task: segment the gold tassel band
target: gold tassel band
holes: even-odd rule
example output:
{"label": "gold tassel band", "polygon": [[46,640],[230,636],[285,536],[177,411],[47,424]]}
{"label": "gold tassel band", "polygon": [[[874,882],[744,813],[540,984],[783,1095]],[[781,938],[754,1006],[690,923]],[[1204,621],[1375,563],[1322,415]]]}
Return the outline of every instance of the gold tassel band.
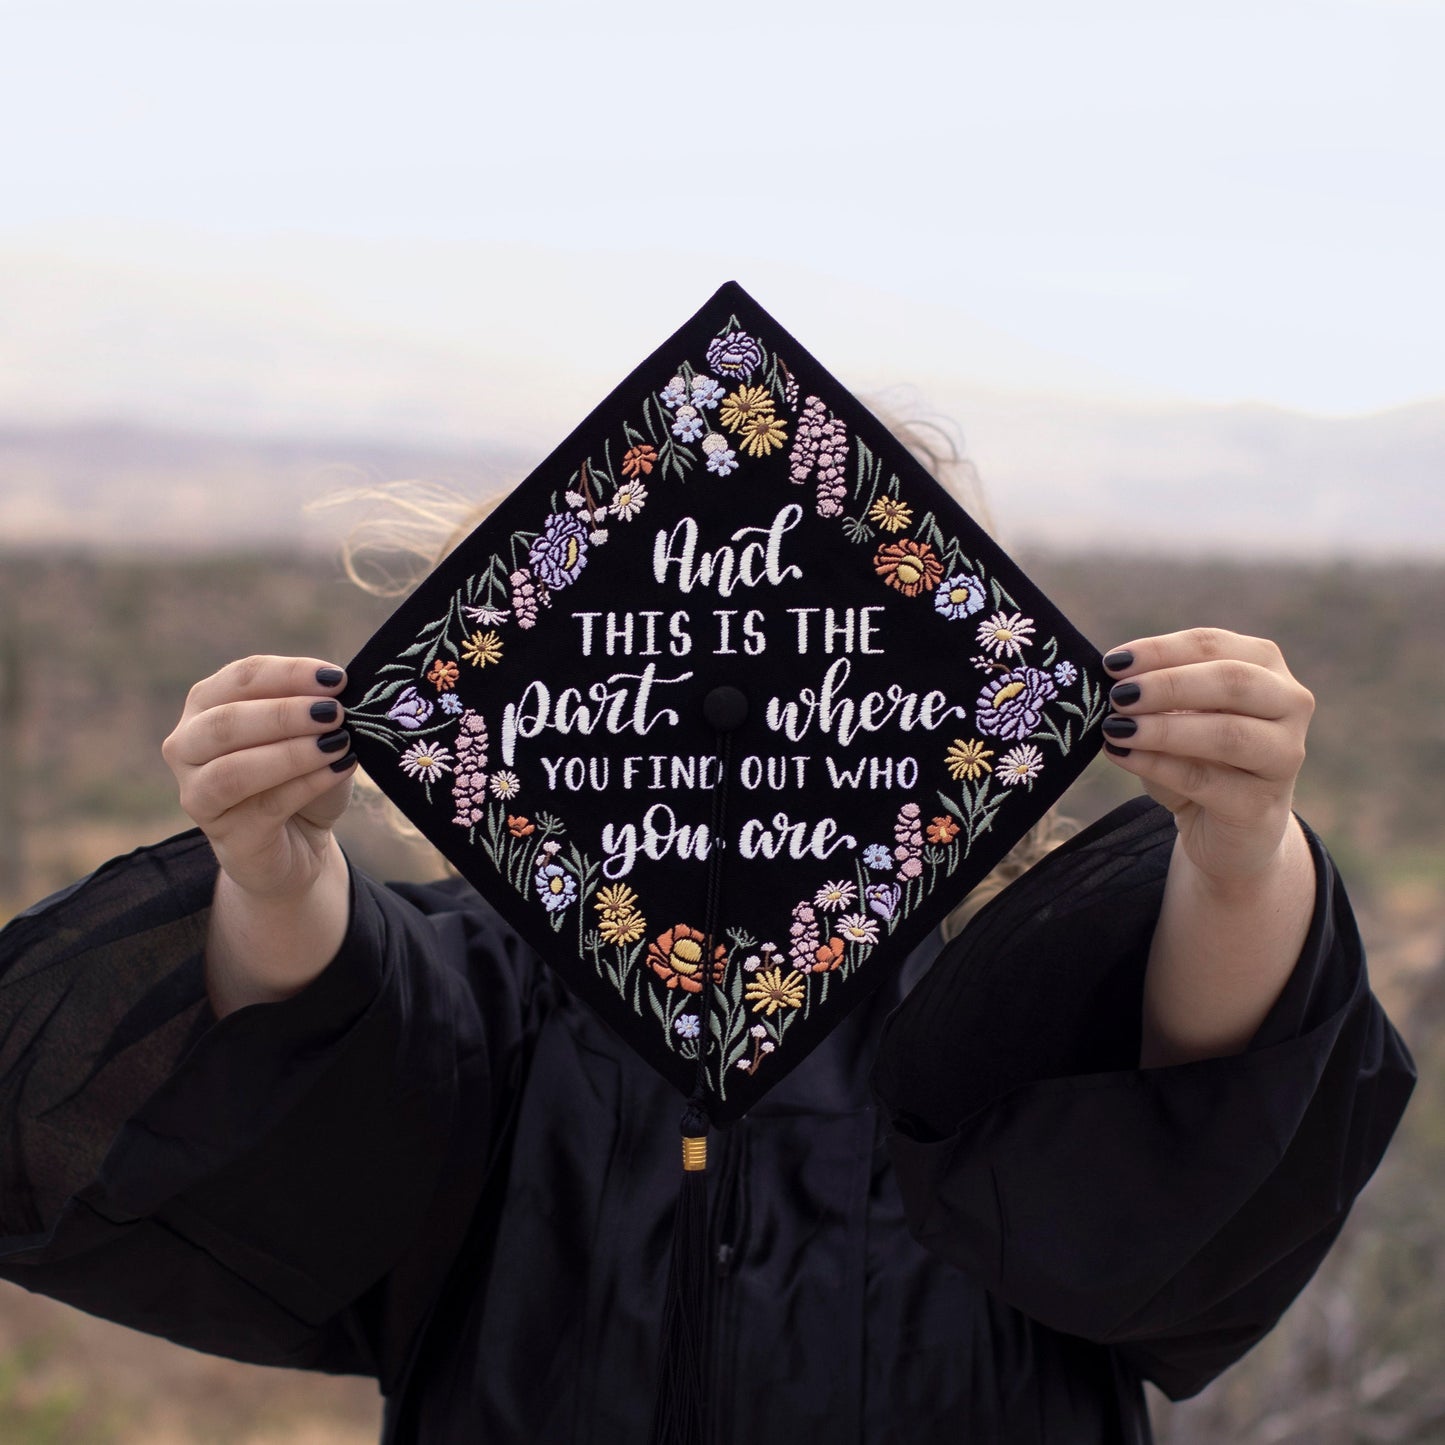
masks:
{"label": "gold tassel band", "polygon": [[705,1171],[707,1166],[707,1136],[683,1136],[682,1141],[683,1168],[685,1172]]}

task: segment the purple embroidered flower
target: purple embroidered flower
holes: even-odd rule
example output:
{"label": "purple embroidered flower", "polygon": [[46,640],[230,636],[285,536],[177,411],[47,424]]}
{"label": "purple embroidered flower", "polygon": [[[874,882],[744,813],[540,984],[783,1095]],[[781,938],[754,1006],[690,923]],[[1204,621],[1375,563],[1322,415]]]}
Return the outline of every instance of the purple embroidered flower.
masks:
{"label": "purple embroidered flower", "polygon": [[541,902],[548,913],[561,911],[576,899],[577,892],[576,879],[562,867],[554,863],[549,863],[540,868],[535,876],[535,885]]}
{"label": "purple embroidered flower", "polygon": [[1027,666],[1019,666],[1000,677],[993,678],[979,695],[974,717],[975,727],[984,734],[1015,740],[1025,738],[1040,726],[1044,705],[1057,696],[1057,686],[1046,672]]}
{"label": "purple embroidered flower", "polygon": [[463,703],[454,691],[440,694],[439,703],[443,711],[450,715],[456,716],[461,714],[463,710]]}
{"label": "purple embroidered flower", "polygon": [[811,973],[815,954],[820,945],[821,938],[813,906],[805,901],[797,903],[792,912],[792,923],[790,927],[789,957],[794,967],[805,973]]}
{"label": "purple embroidered flower", "polygon": [[892,868],[892,856],[887,847],[881,844],[872,844],[865,849],[863,855],[863,861],[866,867],[873,870],[882,870]]}
{"label": "purple embroidered flower", "polygon": [[876,883],[868,886],[865,895],[869,908],[886,921],[893,918],[901,898],[901,886],[896,883]]}
{"label": "purple embroidered flower", "polygon": [[946,580],[933,594],[935,610],[948,620],[958,620],[978,612],[984,607],[986,599],[985,589],[980,579],[971,573],[958,573]]}
{"label": "purple embroidered flower", "polygon": [[1053,672],[1054,681],[1061,687],[1066,687],[1072,685],[1078,677],[1076,666],[1071,662],[1066,660],[1058,663]]}
{"label": "purple embroidered flower", "polygon": [[471,827],[481,822],[485,815],[488,750],[488,734],[485,722],[481,714],[473,710],[465,710],[454,743],[456,750],[456,766],[452,785],[454,809],[453,823],[459,826]]}
{"label": "purple embroidered flower", "polygon": [[671,430],[674,436],[684,443],[696,441],[703,434],[704,422],[697,408],[689,404],[677,407]]}
{"label": "purple embroidered flower", "polygon": [[763,352],[758,342],[742,331],[736,331],[712,340],[706,354],[708,365],[714,370],[730,378],[746,381],[763,361]]}
{"label": "purple embroidered flower", "polygon": [[512,609],[520,628],[529,629],[535,626],[540,606],[550,606],[550,594],[546,586],[527,569],[523,568],[511,574],[509,580],[512,590]]}
{"label": "purple embroidered flower", "polygon": [[675,374],[659,394],[664,405],[670,409],[679,406],[688,400],[688,390],[682,374]]}
{"label": "purple embroidered flower", "polygon": [[919,877],[922,872],[921,858],[923,841],[919,807],[915,802],[907,802],[900,810],[894,828],[896,844],[893,855],[899,862],[898,877],[905,880]]}
{"label": "purple embroidered flower", "polygon": [[680,1014],[674,1021],[673,1026],[675,1032],[684,1039],[695,1039],[699,1037],[701,1027],[699,1015],[690,1013]]}
{"label": "purple embroidered flower", "polygon": [[586,529],[581,521],[572,513],[556,513],[548,517],[545,532],[533,541],[529,554],[529,562],[537,577],[551,589],[560,589],[573,582],[586,564],[587,538]]}
{"label": "purple embroidered flower", "polygon": [[419,694],[416,687],[408,686],[400,692],[386,716],[404,729],[414,731],[425,725],[433,714],[433,704]]}
{"label": "purple embroidered flower", "polygon": [[703,375],[698,375],[693,378],[691,393],[691,403],[695,407],[707,410],[716,408],[724,394],[725,388],[713,378]]}

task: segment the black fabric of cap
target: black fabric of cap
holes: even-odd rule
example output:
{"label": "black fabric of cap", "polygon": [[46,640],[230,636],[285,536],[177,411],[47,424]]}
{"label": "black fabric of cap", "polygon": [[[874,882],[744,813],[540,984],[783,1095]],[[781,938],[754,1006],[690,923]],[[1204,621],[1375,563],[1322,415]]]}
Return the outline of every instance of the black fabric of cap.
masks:
{"label": "black fabric of cap", "polygon": [[347,724],[365,769],[400,808],[569,983],[685,1095],[693,1089],[703,1043],[704,1108],[716,1124],[739,1117],[865,996],[1051,806],[1097,750],[1108,689],[1097,652],[875,418],[737,285],[728,284],[636,370],[420,585],[348,666]]}

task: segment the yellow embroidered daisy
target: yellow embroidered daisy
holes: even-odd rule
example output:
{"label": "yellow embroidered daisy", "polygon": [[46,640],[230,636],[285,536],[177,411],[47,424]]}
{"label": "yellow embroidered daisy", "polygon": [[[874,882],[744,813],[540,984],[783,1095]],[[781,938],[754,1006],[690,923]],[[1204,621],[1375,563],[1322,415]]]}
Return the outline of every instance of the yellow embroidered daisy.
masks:
{"label": "yellow embroidered daisy", "polygon": [[743,386],[730,394],[720,403],[719,418],[722,425],[729,431],[738,432],[760,418],[772,418],[774,410],[774,402],[768,390],[762,386]]}
{"label": "yellow embroidered daisy", "polygon": [[636,911],[637,895],[632,888],[624,883],[620,883],[600,888],[594,900],[594,907],[604,916],[618,916]]}
{"label": "yellow embroidered daisy", "polygon": [[765,416],[760,415],[747,422],[741,430],[739,444],[743,451],[754,457],[766,456],[786,441],[787,435],[783,421],[769,414]]}
{"label": "yellow embroidered daisy", "polygon": [[769,1018],[781,1008],[796,1009],[803,1003],[804,989],[803,976],[795,970],[784,977],[780,967],[760,973],[746,985],[745,1000],[752,1004],[755,1011],[765,1011]]}
{"label": "yellow embroidered daisy", "polygon": [[461,655],[468,662],[479,667],[500,661],[503,649],[502,641],[495,631],[484,633],[477,631],[461,646]]}
{"label": "yellow embroidered daisy", "polygon": [[642,937],[646,930],[645,920],[639,912],[628,911],[615,914],[604,914],[599,924],[599,931],[604,941],[621,947],[634,943]]}
{"label": "yellow embroidered daisy", "polygon": [[992,765],[987,761],[995,755],[992,750],[986,749],[981,741],[976,739],[965,741],[956,739],[947,752],[946,763],[950,776],[956,780],[976,780],[983,772],[992,772]]}
{"label": "yellow embroidered daisy", "polygon": [[912,523],[912,512],[907,504],[889,496],[880,496],[874,502],[868,513],[869,518],[889,533],[897,532]]}

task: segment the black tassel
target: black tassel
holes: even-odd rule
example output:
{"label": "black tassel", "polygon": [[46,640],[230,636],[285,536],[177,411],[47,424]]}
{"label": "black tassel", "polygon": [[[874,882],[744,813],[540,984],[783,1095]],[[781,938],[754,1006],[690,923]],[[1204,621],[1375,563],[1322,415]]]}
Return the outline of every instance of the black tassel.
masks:
{"label": "black tassel", "polygon": [[683,1174],[675,1211],[671,1258],[663,1311],[658,1384],[652,1434],[653,1445],[705,1445],[706,1389],[708,1366],[711,1270],[708,1253],[707,1118],[701,1108],[690,1102],[682,1120]]}

